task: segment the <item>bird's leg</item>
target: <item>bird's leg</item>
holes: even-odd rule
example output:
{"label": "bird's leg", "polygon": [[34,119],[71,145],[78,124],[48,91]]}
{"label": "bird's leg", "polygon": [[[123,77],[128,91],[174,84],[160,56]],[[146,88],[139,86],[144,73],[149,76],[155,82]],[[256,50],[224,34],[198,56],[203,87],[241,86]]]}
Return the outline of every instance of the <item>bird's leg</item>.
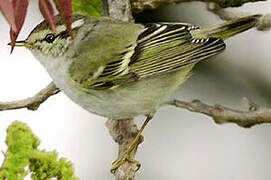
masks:
{"label": "bird's leg", "polygon": [[137,135],[130,146],[128,148],[122,155],[112,163],[112,168],[110,170],[112,174],[115,174],[116,170],[123,164],[126,162],[133,163],[137,166],[136,172],[140,167],[141,166],[140,162],[134,159],[131,155],[131,153],[136,147],[140,141],[140,138],[142,133],[144,129],[148,123],[153,117],[153,114],[149,114],[151,115],[147,115],[146,119],[140,129]]}

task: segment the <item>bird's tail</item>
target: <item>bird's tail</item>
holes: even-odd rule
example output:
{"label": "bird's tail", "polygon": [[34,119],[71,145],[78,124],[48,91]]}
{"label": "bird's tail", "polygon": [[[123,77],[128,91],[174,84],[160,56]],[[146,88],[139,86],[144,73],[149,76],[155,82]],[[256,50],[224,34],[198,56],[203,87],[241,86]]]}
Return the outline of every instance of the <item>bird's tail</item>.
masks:
{"label": "bird's tail", "polygon": [[203,36],[210,37],[219,38],[224,40],[237,34],[247,30],[253,27],[257,24],[259,19],[262,16],[260,15],[250,15],[252,16],[248,16],[232,20],[226,22],[218,26],[204,29],[201,30],[200,34],[205,35]]}

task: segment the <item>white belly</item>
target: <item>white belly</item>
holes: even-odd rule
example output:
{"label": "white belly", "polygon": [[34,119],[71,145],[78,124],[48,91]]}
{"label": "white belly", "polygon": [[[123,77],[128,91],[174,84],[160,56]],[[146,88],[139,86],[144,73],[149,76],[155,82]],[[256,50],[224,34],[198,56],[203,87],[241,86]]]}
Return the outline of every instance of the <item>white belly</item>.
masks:
{"label": "white belly", "polygon": [[189,73],[193,66],[193,65],[182,70],[151,78],[139,81],[135,83],[131,83],[117,87],[113,89],[103,90],[96,90],[91,93],[87,93],[74,87],[69,84],[65,78],[61,77],[53,77],[54,81],[59,88],[69,97],[76,103],[88,111],[105,117],[119,119],[129,118],[134,117],[140,115],[146,115],[155,111],[160,107],[162,103],[166,101],[174,92],[178,87],[181,84],[187,79]]}

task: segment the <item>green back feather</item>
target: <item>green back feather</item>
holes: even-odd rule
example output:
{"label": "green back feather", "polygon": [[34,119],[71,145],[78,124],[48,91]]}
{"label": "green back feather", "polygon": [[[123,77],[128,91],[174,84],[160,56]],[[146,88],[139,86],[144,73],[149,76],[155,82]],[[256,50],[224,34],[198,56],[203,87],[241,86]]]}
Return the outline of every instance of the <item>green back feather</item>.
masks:
{"label": "green back feather", "polygon": [[86,91],[90,91],[94,89],[108,89],[149,78],[153,78],[160,75],[176,71],[181,71],[187,67],[205,59],[220,53],[225,49],[225,45],[223,41],[225,39],[255,26],[258,21],[259,15],[254,15],[226,22],[218,26],[211,28],[207,28],[201,29],[190,24],[178,23],[159,23],[147,24],[143,26],[139,25],[106,19],[95,19],[95,25],[91,24],[80,42],[80,46],[76,50],[78,55],[74,59],[70,67],[70,78],[76,86]]}

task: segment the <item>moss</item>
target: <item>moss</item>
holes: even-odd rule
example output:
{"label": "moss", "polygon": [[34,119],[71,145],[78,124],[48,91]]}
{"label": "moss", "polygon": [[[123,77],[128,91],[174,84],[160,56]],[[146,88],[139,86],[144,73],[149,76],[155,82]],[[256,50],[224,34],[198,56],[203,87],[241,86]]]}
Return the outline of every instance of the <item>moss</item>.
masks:
{"label": "moss", "polygon": [[19,122],[14,122],[8,127],[7,132],[6,143],[8,147],[7,151],[5,154],[5,159],[0,170],[0,180],[5,180],[3,179],[12,180],[22,180],[27,174],[27,166],[31,174],[31,178],[35,180],[39,180],[48,179],[55,177],[58,179],[67,180],[73,180],[78,179],[73,176],[73,171],[72,164],[63,158],[58,160],[56,152],[47,152],[43,150],[41,151],[38,150],[38,146],[40,142],[31,131],[26,124]]}

